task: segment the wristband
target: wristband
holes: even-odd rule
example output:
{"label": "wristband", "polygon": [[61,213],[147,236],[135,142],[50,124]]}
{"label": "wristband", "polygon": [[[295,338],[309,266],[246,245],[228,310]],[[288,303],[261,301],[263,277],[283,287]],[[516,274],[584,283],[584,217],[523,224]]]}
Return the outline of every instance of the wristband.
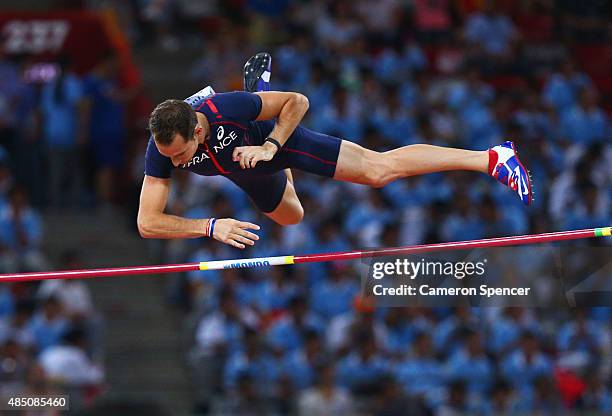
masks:
{"label": "wristband", "polygon": [[280,143],[275,139],[271,137],[267,137],[264,142],[270,142],[276,146],[277,147],[277,151],[280,151],[281,147],[282,147]]}
{"label": "wristband", "polygon": [[210,233],[209,237],[213,238],[214,232],[214,227],[216,222],[216,218],[211,218]]}
{"label": "wristband", "polygon": [[208,219],[206,227],[206,236],[212,238],[213,236],[214,227],[214,223],[216,220],[215,218],[212,218]]}

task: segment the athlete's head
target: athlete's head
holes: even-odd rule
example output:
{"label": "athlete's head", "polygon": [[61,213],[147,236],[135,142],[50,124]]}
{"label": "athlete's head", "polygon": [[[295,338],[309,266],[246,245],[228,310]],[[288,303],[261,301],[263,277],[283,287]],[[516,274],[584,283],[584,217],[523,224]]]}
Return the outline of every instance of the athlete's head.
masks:
{"label": "athlete's head", "polygon": [[198,124],[196,113],[190,105],[183,101],[174,99],[169,99],[159,104],[153,111],[149,119],[149,129],[152,134],[157,147],[161,154],[172,159],[172,163],[176,166],[186,163],[193,157],[197,150],[198,144],[197,136],[201,133],[202,129]]}

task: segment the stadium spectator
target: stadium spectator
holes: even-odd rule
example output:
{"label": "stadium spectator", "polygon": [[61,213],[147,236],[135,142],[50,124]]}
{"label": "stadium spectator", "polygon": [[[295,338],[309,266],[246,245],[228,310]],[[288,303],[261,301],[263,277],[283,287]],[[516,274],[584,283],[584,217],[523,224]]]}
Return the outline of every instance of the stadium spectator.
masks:
{"label": "stadium spectator", "polygon": [[550,76],[546,82],[543,89],[543,101],[550,106],[560,115],[572,108],[577,101],[580,90],[586,87],[591,87],[592,83],[589,77],[576,69],[576,64],[570,59],[566,59],[559,64],[558,71]]}
{"label": "stadium spectator", "polygon": [[337,366],[337,378],[340,383],[351,390],[356,395],[360,397],[366,397],[375,394],[379,391],[379,383],[387,373],[388,361],[385,359],[377,345],[373,334],[368,332],[363,332],[358,334],[354,338],[354,346],[345,357],[338,361]]}
{"label": "stadium spectator", "polygon": [[41,301],[42,309],[32,317],[29,324],[30,329],[34,336],[36,348],[40,351],[42,351],[49,347],[59,344],[64,334],[69,328],[69,322],[66,316],[59,300],[53,296]]}
{"label": "stadium spectator", "polygon": [[84,78],[85,109],[83,110],[86,114],[87,132],[91,151],[93,155],[97,195],[101,203],[107,207],[115,202],[116,188],[115,182],[119,169],[123,167],[125,155],[125,104],[131,97],[132,92],[122,88],[118,79],[118,72],[120,68],[120,62],[116,52],[105,52],[93,71]]}
{"label": "stadium spectator", "polygon": [[100,366],[91,361],[85,351],[85,332],[78,328],[73,328],[64,334],[63,339],[63,343],[50,347],[41,353],[39,358],[39,362],[48,378],[66,386],[79,387],[83,387],[100,385],[104,379],[104,374]]}
{"label": "stadium spectator", "polygon": [[2,257],[2,266],[7,272],[26,271],[40,271],[47,269],[47,262],[41,250],[41,245],[43,233],[43,226],[39,213],[29,203],[28,196],[24,188],[17,186],[9,191],[7,206],[0,207],[0,243],[4,250]]}
{"label": "stadium spectator", "polygon": [[244,348],[230,355],[225,366],[224,373],[224,383],[227,388],[235,388],[242,374],[248,374],[253,381],[259,396],[264,397],[272,397],[276,392],[277,383],[280,375],[280,367],[274,360],[263,344],[257,332],[251,329],[246,329],[244,335],[243,340]]}
{"label": "stadium spectator", "polygon": [[292,384],[292,388],[296,390],[302,390],[312,386],[315,380],[315,371],[319,364],[323,362],[324,358],[324,352],[322,339],[320,334],[312,330],[308,330],[304,335],[304,343],[302,348],[287,353],[284,360],[283,371],[289,379]]}
{"label": "stadium spectator", "polygon": [[204,316],[198,326],[196,333],[196,339],[199,347],[203,353],[209,356],[217,356],[223,352],[229,354],[240,350],[241,346],[241,341],[244,335],[245,328],[255,328],[257,322],[257,318],[251,311],[244,309],[237,305],[234,295],[230,288],[226,287],[221,289],[219,296],[219,301],[218,310]]}
{"label": "stadium spectator", "polygon": [[541,352],[539,342],[533,333],[526,331],[521,335],[520,348],[513,352],[509,353],[507,357],[502,361],[501,368],[504,376],[518,391],[531,391],[536,381],[540,376],[550,377],[552,373],[552,364],[550,358]]}
{"label": "stadium spectator", "polygon": [[304,345],[304,334],[308,331],[322,332],[323,327],[322,323],[314,313],[308,311],[308,305],[304,297],[297,295],[289,301],[287,315],[272,323],[266,334],[268,342],[271,347],[285,351],[292,351],[297,349]]}
{"label": "stadium spectator", "polygon": [[317,381],[313,387],[305,390],[300,394],[298,401],[298,414],[302,416],[322,416],[338,414],[352,414],[354,411],[354,402],[350,392],[339,386],[335,381],[335,369],[333,365],[325,364],[317,368]]}
{"label": "stadium spectator", "polygon": [[460,380],[464,382],[469,393],[485,394],[491,387],[494,375],[494,370],[489,359],[485,353],[482,337],[479,333],[469,328],[465,328],[462,335],[464,343],[464,348],[454,353],[446,364],[448,377],[453,380]]}
{"label": "stadium spectator", "polygon": [[84,97],[82,80],[72,71],[71,64],[68,57],[62,57],[58,60],[60,65],[59,73],[56,79],[43,85],[41,92],[40,103],[44,135],[47,148],[49,175],[48,199],[51,206],[69,205],[74,206],[79,203],[84,176],[81,161],[82,147],[85,136],[83,101]]}
{"label": "stadium spectator", "polygon": [[34,306],[31,302],[25,301],[18,302],[11,314],[13,315],[5,316],[0,322],[0,343],[9,340],[13,340],[18,343],[21,347],[28,351],[33,350],[35,339],[31,328],[28,324],[33,312]]}
{"label": "stadium spectator", "polygon": [[593,143],[603,140],[609,130],[607,117],[601,108],[598,107],[598,99],[597,92],[591,88],[584,88],[579,93],[578,105],[575,105],[561,116],[561,124],[562,138],[567,138],[570,144],[574,144],[582,146],[587,146]]}
{"label": "stadium spectator", "polygon": [[9,397],[22,391],[24,384],[28,366],[30,362],[30,358],[25,350],[14,340],[9,339],[0,344],[0,394],[4,397]]}
{"label": "stadium spectator", "polygon": [[494,65],[494,69],[498,69],[510,63],[512,59],[516,56],[515,47],[519,37],[518,31],[511,18],[504,14],[495,0],[485,0],[483,10],[472,14],[466,19],[464,30],[464,36],[472,50],[473,59],[479,63],[483,67]]}
{"label": "stadium spectator", "polygon": [[325,266],[327,278],[313,284],[311,291],[311,308],[324,319],[331,319],[345,312],[350,308],[354,298],[360,290],[349,265],[338,263],[331,263]]}
{"label": "stadium spectator", "polygon": [[444,388],[445,374],[442,362],[438,359],[434,355],[430,336],[425,332],[420,332],[416,336],[410,352],[402,362],[394,366],[395,376],[408,394],[420,397],[429,405],[437,400],[436,397],[440,395]]}

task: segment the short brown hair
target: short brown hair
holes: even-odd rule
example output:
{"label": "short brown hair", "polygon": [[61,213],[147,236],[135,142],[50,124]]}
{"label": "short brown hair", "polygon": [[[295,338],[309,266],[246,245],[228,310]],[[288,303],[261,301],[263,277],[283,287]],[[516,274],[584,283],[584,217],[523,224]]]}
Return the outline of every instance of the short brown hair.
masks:
{"label": "short brown hair", "polygon": [[179,134],[187,141],[192,139],[197,121],[196,113],[191,106],[182,100],[173,99],[169,99],[156,106],[149,119],[149,129],[153,136],[155,141],[162,145],[170,145],[175,135]]}

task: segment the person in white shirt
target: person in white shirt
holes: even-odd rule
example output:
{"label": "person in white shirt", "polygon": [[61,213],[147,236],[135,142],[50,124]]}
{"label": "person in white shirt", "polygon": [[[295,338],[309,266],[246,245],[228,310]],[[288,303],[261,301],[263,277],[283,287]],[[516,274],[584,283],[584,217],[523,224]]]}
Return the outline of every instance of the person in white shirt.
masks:
{"label": "person in white shirt", "polygon": [[76,328],[69,331],[64,337],[64,344],[50,347],[41,353],[39,360],[40,364],[49,378],[50,379],[66,385],[77,387],[82,387],[102,384],[104,377],[104,373],[101,367],[93,362],[87,355],[83,347],[85,339],[84,332],[80,329]]}
{"label": "person in white shirt", "polygon": [[353,399],[349,391],[336,385],[335,378],[335,368],[331,365],[324,365],[318,369],[318,380],[315,386],[302,392],[299,398],[298,405],[298,414],[301,416],[320,416],[345,415],[354,414],[354,404]]}

